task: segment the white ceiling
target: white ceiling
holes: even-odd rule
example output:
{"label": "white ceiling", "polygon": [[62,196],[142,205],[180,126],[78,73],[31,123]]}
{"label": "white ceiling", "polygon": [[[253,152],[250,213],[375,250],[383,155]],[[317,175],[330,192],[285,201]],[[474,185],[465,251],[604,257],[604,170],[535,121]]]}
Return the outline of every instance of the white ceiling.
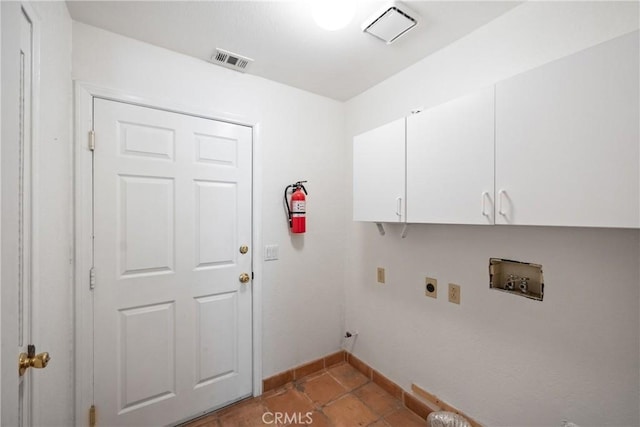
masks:
{"label": "white ceiling", "polygon": [[419,15],[419,25],[389,46],[360,30],[361,23],[388,1],[359,0],[355,18],[347,28],[332,32],[321,29],[312,21],[310,1],[66,1],[72,19],[204,60],[209,60],[216,47],[255,59],[247,73],[256,75],[338,100],[347,100],[373,86],[401,70],[485,24],[519,4],[514,1],[499,2],[489,1],[411,1],[404,2]]}

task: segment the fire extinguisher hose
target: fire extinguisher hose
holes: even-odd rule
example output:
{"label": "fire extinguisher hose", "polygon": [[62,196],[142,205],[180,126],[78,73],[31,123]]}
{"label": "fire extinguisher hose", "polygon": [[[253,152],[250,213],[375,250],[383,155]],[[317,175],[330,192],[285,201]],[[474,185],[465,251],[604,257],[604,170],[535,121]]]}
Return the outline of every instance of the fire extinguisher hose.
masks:
{"label": "fire extinguisher hose", "polygon": [[292,216],[291,211],[289,207],[289,203],[287,199],[287,197],[288,189],[293,187],[293,185],[289,185],[285,188],[284,193],[284,204],[287,212],[287,216],[289,227],[290,228],[292,228]]}

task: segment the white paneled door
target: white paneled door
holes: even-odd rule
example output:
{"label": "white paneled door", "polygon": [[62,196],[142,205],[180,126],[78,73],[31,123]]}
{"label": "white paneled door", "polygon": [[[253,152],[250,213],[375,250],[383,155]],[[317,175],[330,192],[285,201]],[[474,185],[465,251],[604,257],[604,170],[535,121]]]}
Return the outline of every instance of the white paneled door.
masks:
{"label": "white paneled door", "polygon": [[0,292],[1,311],[0,324],[2,337],[0,385],[1,391],[1,409],[0,426],[32,426],[32,398],[34,391],[34,375],[41,378],[43,373],[31,368],[19,374],[18,367],[19,354],[27,352],[33,338],[35,326],[32,315],[34,292],[32,276],[32,167],[34,82],[33,77],[38,65],[33,61],[34,47],[34,28],[30,13],[18,2],[2,3],[2,68],[2,146],[0,150],[2,159],[1,177],[2,185],[1,199],[2,211],[1,271],[2,285]]}
{"label": "white paneled door", "polygon": [[94,397],[98,424],[103,425],[165,425],[189,418],[247,396],[252,393],[251,214],[252,129],[248,127],[118,102],[94,99],[95,150],[94,155]]}

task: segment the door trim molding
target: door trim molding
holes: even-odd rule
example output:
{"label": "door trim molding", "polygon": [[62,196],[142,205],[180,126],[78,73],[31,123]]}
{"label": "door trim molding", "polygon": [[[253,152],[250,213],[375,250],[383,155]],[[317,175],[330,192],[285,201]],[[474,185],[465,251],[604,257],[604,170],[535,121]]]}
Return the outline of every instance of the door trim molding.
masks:
{"label": "door trim molding", "polygon": [[92,153],[88,145],[89,132],[93,129],[93,99],[98,98],[121,102],[209,119],[252,127],[252,269],[255,275],[252,285],[252,380],[254,397],[262,394],[262,217],[262,188],[261,184],[262,168],[262,151],[260,141],[260,123],[256,118],[184,105],[174,100],[151,99],[120,90],[102,87],[87,82],[75,80],[74,85],[74,246],[75,263],[74,267],[75,311],[74,325],[75,331],[75,425],[88,426],[88,410],[94,402],[93,389],[93,305],[92,294],[89,288],[89,272],[93,264],[92,219],[93,211]]}

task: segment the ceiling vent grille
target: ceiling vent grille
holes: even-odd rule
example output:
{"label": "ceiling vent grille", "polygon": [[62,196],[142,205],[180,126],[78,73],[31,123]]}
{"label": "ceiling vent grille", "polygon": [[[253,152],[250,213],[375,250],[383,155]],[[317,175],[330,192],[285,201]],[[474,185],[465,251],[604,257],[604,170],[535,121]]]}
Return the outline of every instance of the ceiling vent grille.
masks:
{"label": "ceiling vent grille", "polygon": [[245,72],[249,66],[253,61],[253,59],[240,55],[218,48],[217,47],[215,54],[211,58],[211,62],[212,62],[218,65],[238,71]]}
{"label": "ceiling vent grille", "polygon": [[362,30],[383,41],[387,44],[391,44],[418,24],[415,13],[405,6],[397,2],[392,2],[377,13],[372,16],[362,24]]}

